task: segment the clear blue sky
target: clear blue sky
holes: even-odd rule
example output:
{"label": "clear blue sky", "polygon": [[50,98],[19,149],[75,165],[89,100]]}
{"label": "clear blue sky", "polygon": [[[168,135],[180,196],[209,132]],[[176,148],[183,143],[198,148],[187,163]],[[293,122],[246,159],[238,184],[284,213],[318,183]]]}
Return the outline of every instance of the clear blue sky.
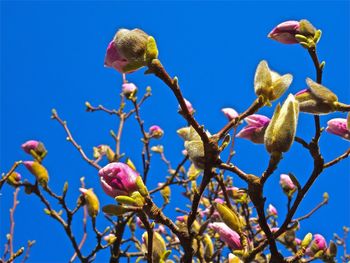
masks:
{"label": "clear blue sky", "polygon": [[[319,58],[326,61],[324,84],[333,90],[343,102],[349,103],[349,2],[327,1],[265,2],[193,1],[189,2],[65,1],[1,1],[1,149],[0,170],[5,173],[15,161],[29,158],[20,150],[20,145],[29,138],[44,141],[49,153],[44,163],[49,170],[51,188],[60,192],[65,180],[69,181],[68,199],[73,207],[78,194],[79,178],[85,175],[87,185],[94,188],[102,204],[114,203],[112,199],[104,194],[98,182],[97,172],[83,161],[76,150],[65,139],[66,135],[58,124],[50,119],[51,109],[56,108],[61,116],[66,120],[78,142],[91,154],[93,145],[104,144],[115,145],[109,134],[110,129],[117,130],[118,120],[101,113],[85,113],[84,101],[89,101],[94,105],[102,104],[107,107],[118,107],[121,77],[117,72],[103,67],[105,49],[118,28],[141,28],[156,38],[161,60],[171,75],[178,76],[184,94],[193,104],[197,112],[195,117],[211,131],[216,133],[227,121],[219,110],[223,107],[233,107],[240,112],[246,109],[255,98],[252,84],[256,66],[260,60],[267,59],[271,68],[281,73],[293,73],[294,80],[289,92],[295,93],[305,87],[305,77],[315,78],[315,71],[306,50],[297,45],[283,45],[268,39],[266,35],[277,24],[286,20],[306,18],[324,32],[319,47]],[[349,161],[347,160],[322,174],[301,205],[297,215],[303,215],[321,201],[323,192],[327,191],[330,196],[329,204],[303,223],[297,236],[301,237],[308,232],[323,234],[329,240],[335,231],[340,233],[343,225],[350,225],[349,196]],[[21,202],[16,213],[15,248],[25,245],[28,239],[38,241],[32,250],[30,262],[66,262],[74,252],[60,225],[43,213],[43,206],[35,196],[26,196],[22,190],[19,197]],[[147,85],[152,85],[153,97],[141,108],[146,127],[157,124],[165,130],[165,137],[159,142],[165,144],[165,154],[175,167],[181,159],[182,142],[175,131],[186,123],[177,113],[177,102],[167,87],[153,76],[144,76],[142,70],[127,77],[138,86],[141,95]],[[286,201],[278,184],[279,173],[293,172],[304,183],[312,170],[310,158],[300,145],[295,144],[287,154],[266,186],[267,203],[275,204],[280,214],[280,221],[284,220]],[[266,168],[268,155],[262,145],[256,146],[245,140],[237,140],[235,162],[245,171],[259,174]],[[138,168],[142,168],[140,134],[135,120],[131,118],[124,133],[122,151],[132,158]],[[346,151],[350,143],[325,133],[321,140],[321,149],[327,161]],[[0,244],[4,244],[9,225],[8,210],[12,202],[11,189],[5,185],[0,201]],[[148,188],[153,187],[166,176],[166,166],[154,154]],[[301,114],[297,135],[309,140],[314,130],[312,115]],[[164,212],[174,219],[176,215],[173,208],[177,206],[184,208],[179,192],[173,187],[173,204]],[[345,117],[345,114],[336,113],[321,118],[322,126],[332,117]],[[76,220],[73,227],[78,238],[81,233],[81,220]],[[106,251],[97,256],[97,262],[104,262],[108,258]],[[98,225],[102,231],[108,224],[101,215]],[[34,179],[25,169],[21,167],[22,178]],[[271,116],[273,109],[266,107],[259,112]],[[91,247],[95,239],[91,233],[85,247]],[[245,186],[238,179],[234,179],[236,185]]]}

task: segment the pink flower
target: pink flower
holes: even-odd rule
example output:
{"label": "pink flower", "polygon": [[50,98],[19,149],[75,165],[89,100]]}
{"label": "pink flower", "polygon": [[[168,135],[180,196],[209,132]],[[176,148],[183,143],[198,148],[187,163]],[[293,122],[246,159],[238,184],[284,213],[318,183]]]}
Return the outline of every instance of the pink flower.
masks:
{"label": "pink flower", "polygon": [[26,142],[21,146],[23,150],[27,153],[30,153],[31,150],[35,150],[38,147],[39,143],[38,141],[34,140],[30,140]]}
{"label": "pink flower", "polygon": [[124,83],[122,86],[122,91],[124,95],[128,98],[131,98],[135,96],[137,92],[137,88],[135,84],[131,83]]}
{"label": "pink flower", "polygon": [[99,170],[99,174],[102,187],[106,194],[114,198],[120,195],[129,195],[133,192],[139,190],[136,184],[136,180],[139,175],[137,172],[132,169],[126,164],[119,162],[112,162],[107,165]]}
{"label": "pink flower", "polygon": [[290,192],[291,192],[295,191],[296,187],[291,179],[289,175],[285,174],[281,174],[280,177],[280,184],[284,192],[288,194]]}
{"label": "pink flower", "polygon": [[325,239],[322,235],[318,234],[315,234],[313,237],[313,241],[311,242],[311,246],[307,249],[306,253],[310,256],[312,256],[316,254],[317,252],[321,250],[324,251],[327,249],[327,244]]}
{"label": "pink flower", "polygon": [[295,35],[299,33],[300,23],[299,21],[288,21],[281,23],[274,28],[268,35],[268,37],[277,41],[284,44],[293,44],[300,43],[296,40]]}
{"label": "pink flower", "polygon": [[149,134],[152,138],[156,138],[157,139],[162,137],[164,133],[164,131],[159,127],[160,126],[154,125],[150,127],[149,130]]}
{"label": "pink flower", "polygon": [[337,135],[341,137],[346,140],[350,140],[350,131],[348,126],[347,128],[347,120],[343,118],[334,118],[336,119],[332,119],[327,122],[328,127],[327,125],[326,131],[332,134]]}
{"label": "pink flower", "polygon": [[[186,99],[184,99],[186,106],[190,114],[193,114],[194,113],[194,109],[193,108],[191,102]],[[179,113],[182,113],[182,110],[180,105],[179,104],[178,109]]]}
{"label": "pink flower", "polygon": [[[34,156],[35,157],[39,157],[44,158],[47,152],[43,143],[35,140],[30,140],[21,145],[21,147],[25,152]],[[34,154],[33,152],[34,150]]]}
{"label": "pink flower", "polygon": [[264,137],[265,131],[267,127],[270,122],[269,118],[265,116],[257,114],[253,114],[245,118],[245,122],[246,121],[248,125],[243,128],[236,136],[236,137],[243,138],[247,139],[255,143],[260,144],[264,143]]}
{"label": "pink flower", "polygon": [[236,118],[236,116],[237,118],[239,114],[232,108],[224,108],[221,110],[228,119],[230,121]]}
{"label": "pink flower", "polygon": [[267,210],[269,215],[277,216],[278,214],[278,212],[276,208],[271,204],[270,203]]}
{"label": "pink flower", "polygon": [[207,226],[212,229],[219,234],[221,240],[227,244],[230,248],[235,250],[239,249],[243,248],[242,247],[239,234],[228,227],[225,223],[219,222],[213,222],[215,223],[211,223]]}

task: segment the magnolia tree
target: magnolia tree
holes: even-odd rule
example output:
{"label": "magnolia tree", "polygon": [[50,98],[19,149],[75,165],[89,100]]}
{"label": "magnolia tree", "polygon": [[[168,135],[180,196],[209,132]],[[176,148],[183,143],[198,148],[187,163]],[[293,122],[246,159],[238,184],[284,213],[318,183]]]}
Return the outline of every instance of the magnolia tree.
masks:
{"label": "magnolia tree", "polygon": [[[297,230],[302,226],[302,220],[309,217],[328,201],[328,194],[324,195],[323,201],[307,214],[298,218],[294,216],[306,194],[323,171],[335,165],[350,155],[350,149],[333,160],[324,160],[318,143],[324,131],[320,124],[320,114],[329,119],[326,132],[350,141],[350,117],[330,119],[330,114],[334,112],[350,112],[350,106],[339,101],[336,95],[322,84],[322,76],[325,63],[319,61],[316,49],[322,33],[306,20],[282,22],[268,34],[270,38],[284,44],[300,44],[309,54],[316,70],[316,75],[306,79],[307,89],[288,95],[285,101],[277,105],[271,118],[256,113],[263,107],[269,106],[286,92],[293,79],[291,74],[280,75],[270,69],[266,61],[261,61],[257,67],[254,80],[254,89],[257,97],[245,111],[238,113],[232,108],[222,109],[229,122],[212,135],[195,117],[195,111],[190,102],[183,97],[177,78],[170,76],[158,58],[158,51],[155,39],[139,29],[120,29],[108,45],[104,65],[113,68],[121,74],[123,80],[120,104],[115,110],[86,103],[87,112],[103,111],[119,118],[119,131],[111,134],[117,143],[115,148],[105,145],[95,146],[90,158],[73,137],[66,122],[62,120],[56,110],[52,110],[52,118],[61,124],[67,135],[67,139],[78,151],[83,159],[96,170],[96,179],[106,194],[111,197],[111,202],[101,204],[93,190],[85,187],[84,178],[81,179],[81,188],[68,190],[68,181],[63,187],[63,191],[57,193],[50,188],[48,169],[43,162],[47,152],[43,143],[33,140],[25,142],[21,147],[33,160],[17,161],[9,171],[2,176],[0,187],[4,187],[6,183],[14,188],[14,204],[10,212],[11,224],[2,262],[11,262],[22,254],[24,262],[29,256],[29,249],[35,242],[29,242],[26,248],[15,248],[13,244],[14,224],[14,213],[17,203],[18,189],[24,188],[25,193],[39,199],[43,204],[45,213],[61,225],[75,251],[74,255],[67,255],[67,260],[93,261],[97,254],[103,250],[110,251],[110,262],[127,261],[168,262],[308,262],[319,259],[325,262],[335,262],[337,258],[346,263],[350,258],[346,251],[345,238],[349,230],[344,226],[344,236],[335,235],[334,241],[326,241],[322,234],[312,233],[297,237]],[[177,130],[178,135],[184,140],[183,160],[174,167],[166,158],[162,146],[152,143],[163,135],[163,129],[157,125],[146,129],[140,114],[141,105],[151,96],[150,88],[138,99],[137,86],[127,80],[127,75],[143,67],[147,67],[146,74],[160,79],[167,85],[179,103],[178,111],[189,124]],[[277,223],[277,211],[274,206],[265,204],[265,186],[284,156],[295,143],[302,145],[314,161],[312,173],[301,175],[308,178],[303,186],[292,173],[280,175],[280,185],[287,197],[287,215]],[[262,175],[239,169],[239,163],[232,163],[235,137],[247,139],[256,144],[264,144],[270,158]],[[121,150],[122,131],[125,123],[132,115],[136,118],[142,138],[142,169],[136,169],[131,160],[126,158]],[[158,154],[168,167],[168,177],[159,180],[158,187],[151,189],[147,187],[152,154]],[[296,134],[299,114],[313,114],[315,131],[311,141],[307,141]],[[184,194],[183,198],[190,202],[190,206],[173,205],[182,214],[175,219],[170,217],[163,210],[170,204],[171,187],[180,189]],[[72,230],[72,220],[80,216],[78,210],[83,210],[84,233],[82,239],[78,240]],[[82,249],[87,238],[87,224],[91,219],[92,235],[88,235],[97,243],[86,253]],[[80,191],[81,195],[75,205],[67,201],[68,191]],[[109,223],[103,231],[97,228],[96,221],[105,216]],[[153,197],[158,191],[163,198],[163,204],[157,206]],[[21,175],[15,171],[21,164],[27,168],[29,174]],[[233,185],[233,178],[243,181],[247,187],[241,188]],[[61,207],[59,212],[53,207],[52,202],[58,202]],[[337,255],[337,246],[343,246],[343,255]],[[224,160],[220,157],[225,150],[229,158]],[[133,108],[126,112],[125,104],[130,104]]]}

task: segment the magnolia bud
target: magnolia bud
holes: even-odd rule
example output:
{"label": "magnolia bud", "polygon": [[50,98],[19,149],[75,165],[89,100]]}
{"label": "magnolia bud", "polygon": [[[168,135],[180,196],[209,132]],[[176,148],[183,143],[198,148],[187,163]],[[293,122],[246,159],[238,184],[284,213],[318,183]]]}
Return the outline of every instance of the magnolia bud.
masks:
{"label": "magnolia bud", "polygon": [[277,73],[270,70],[266,61],[262,60],[259,64],[256,70],[254,81],[254,87],[256,95],[264,97],[267,102],[265,103],[269,103],[269,101],[273,101],[277,99],[282,96],[284,92],[288,89],[293,79],[292,74],[286,74],[281,76]]}
{"label": "magnolia bud", "polygon": [[[191,103],[191,102],[186,99],[184,99],[186,107],[188,110],[190,114],[194,114],[195,111]],[[179,104],[178,109],[179,113],[182,114],[183,114],[182,110]]]}
{"label": "magnolia bud", "polygon": [[266,130],[264,140],[265,146],[268,152],[271,153],[275,152],[279,153],[288,151],[292,144],[295,136],[298,118],[299,113],[299,109],[298,102],[293,98],[295,97],[290,93],[288,97],[281,108],[280,105],[277,105],[273,116]]}
{"label": "magnolia bud", "polygon": [[130,73],[144,66],[147,66],[152,60],[157,58],[158,52],[155,41],[153,37],[147,35],[146,33],[139,29],[127,30],[129,29],[119,29],[115,36],[113,40],[109,43],[106,54],[105,59],[105,66],[112,67],[118,71],[122,73]]}
{"label": "magnolia bud", "polygon": [[235,250],[238,249],[242,249],[242,246],[239,234],[233,230],[224,223],[220,222],[209,223],[208,227],[212,229],[219,234],[220,239],[227,244],[230,248]]}
{"label": "magnolia bud", "polygon": [[[165,186],[161,191],[160,189],[160,192],[164,200],[164,203],[168,204],[170,200],[171,194],[171,190],[169,186]],[[158,186],[162,186],[161,182],[160,184],[159,182]]]}
{"label": "magnolia bud", "polygon": [[107,214],[116,216],[120,216],[130,211],[129,210],[129,209],[125,207],[111,204],[112,205],[107,205],[102,208],[102,211]]}
{"label": "magnolia bud", "polygon": [[307,77],[306,82],[309,88],[302,90],[295,94],[295,98],[299,103],[300,111],[315,114],[325,114],[336,111],[340,104],[336,95],[331,91],[322,85],[315,82]]}
{"label": "magnolia bud", "polygon": [[204,250],[204,256],[206,261],[211,261],[214,251],[214,247],[211,239],[209,235],[208,234],[204,234],[203,236]]}
{"label": "magnolia bud", "polygon": [[26,167],[36,178],[40,185],[41,185],[44,187],[46,186],[49,180],[49,176],[47,171],[45,167],[39,163],[34,161],[26,161],[22,163],[26,166]]}
{"label": "magnolia bud", "polygon": [[88,211],[89,216],[94,217],[95,217],[98,215],[99,211],[99,201],[92,188],[88,189],[83,188],[79,188],[80,192],[83,194],[86,204]]}
{"label": "magnolia bud", "polygon": [[336,119],[332,119],[327,122],[327,126],[326,130],[327,132],[341,137],[346,140],[350,140],[350,130],[348,126],[347,119],[341,118],[334,118]]}
{"label": "magnolia bud", "polygon": [[270,203],[267,209],[268,214],[273,216],[276,217],[277,217],[278,213],[277,209],[271,204]]}
{"label": "magnolia bud", "polygon": [[47,152],[47,151],[43,143],[35,140],[30,140],[26,142],[21,146],[23,150],[27,153],[32,155],[33,157],[39,161],[40,161],[46,156]]}
{"label": "magnolia bud", "polygon": [[[164,240],[160,234],[156,232],[153,232],[153,244],[152,257],[154,262],[161,262],[161,261],[163,258],[164,254],[166,251],[166,245]],[[142,239],[144,246],[144,250],[147,251],[148,245],[148,233],[146,232],[142,235]]]}
{"label": "magnolia bud", "polygon": [[221,218],[225,224],[238,233],[241,233],[243,225],[239,217],[236,212],[230,209],[230,208],[223,204],[217,203],[216,206],[217,210],[219,213]]}
{"label": "magnolia bud", "polygon": [[254,114],[249,116],[244,119],[247,123],[248,125],[243,128],[236,136],[236,137],[248,139],[254,143],[260,144],[264,143],[264,135],[267,127],[270,122],[269,118],[265,116],[257,114]]}
{"label": "magnolia bud", "polygon": [[97,159],[103,156],[106,156],[109,162],[112,162],[114,159],[115,154],[113,150],[112,150],[110,146],[106,145],[100,145],[96,147],[93,147],[93,155],[95,159]]}
{"label": "magnolia bud", "polygon": [[136,183],[136,180],[139,175],[137,172],[132,169],[126,164],[118,162],[114,162],[107,165],[99,170],[99,174],[102,187],[106,194],[112,197],[115,197],[119,195],[131,195],[131,193],[138,190],[138,187]]}
{"label": "magnolia bud", "polygon": [[282,188],[286,195],[291,196],[296,190],[297,189],[295,185],[291,179],[289,175],[285,174],[281,174],[280,177],[280,184]]}
{"label": "magnolia bud", "polygon": [[108,235],[103,237],[103,238],[107,243],[109,245],[113,244],[115,242],[117,238],[114,234],[110,234]]}
{"label": "magnolia bud", "polygon": [[299,26],[299,21],[287,21],[277,25],[268,35],[268,37],[277,41],[284,44],[293,44],[298,43],[298,41],[295,37],[295,35],[299,33],[299,29],[300,25]]}
{"label": "magnolia bud", "polygon": [[236,110],[235,110],[232,108],[224,108],[220,111],[222,111],[229,121],[231,121],[237,117],[239,116],[239,115]]}
{"label": "magnolia bud", "polygon": [[159,139],[160,138],[163,136],[164,132],[159,126],[155,125],[154,125],[150,127],[149,130],[149,135],[153,138]]}
{"label": "magnolia bud", "polygon": [[15,187],[18,186],[18,185],[21,180],[21,175],[18,173],[14,171],[14,172],[11,173],[7,179],[7,183],[10,185]]}
{"label": "magnolia bud", "polygon": [[131,99],[135,98],[136,95],[138,90],[135,84],[131,83],[124,83],[122,86],[122,90],[123,96],[124,94],[127,99]]}

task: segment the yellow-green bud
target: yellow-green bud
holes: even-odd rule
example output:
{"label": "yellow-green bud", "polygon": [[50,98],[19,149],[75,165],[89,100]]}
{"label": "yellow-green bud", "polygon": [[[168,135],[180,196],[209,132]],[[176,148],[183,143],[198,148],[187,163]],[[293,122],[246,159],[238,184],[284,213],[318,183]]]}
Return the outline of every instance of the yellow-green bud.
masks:
{"label": "yellow-green bud", "polygon": [[99,201],[92,188],[88,189],[83,188],[79,188],[80,192],[82,193],[85,200],[88,211],[89,216],[94,217],[95,217],[98,215],[100,206]]}
{"label": "yellow-green bud", "polygon": [[238,214],[234,211],[230,209],[230,208],[223,204],[217,203],[219,204],[216,204],[217,211],[218,211],[221,218],[225,224],[233,230],[240,234],[242,231],[243,224]]}
{"label": "yellow-green bud", "polygon": [[46,186],[49,180],[49,176],[47,171],[45,167],[39,163],[35,161],[26,161],[22,163],[26,166],[26,167],[36,178],[40,185],[45,186]]}

